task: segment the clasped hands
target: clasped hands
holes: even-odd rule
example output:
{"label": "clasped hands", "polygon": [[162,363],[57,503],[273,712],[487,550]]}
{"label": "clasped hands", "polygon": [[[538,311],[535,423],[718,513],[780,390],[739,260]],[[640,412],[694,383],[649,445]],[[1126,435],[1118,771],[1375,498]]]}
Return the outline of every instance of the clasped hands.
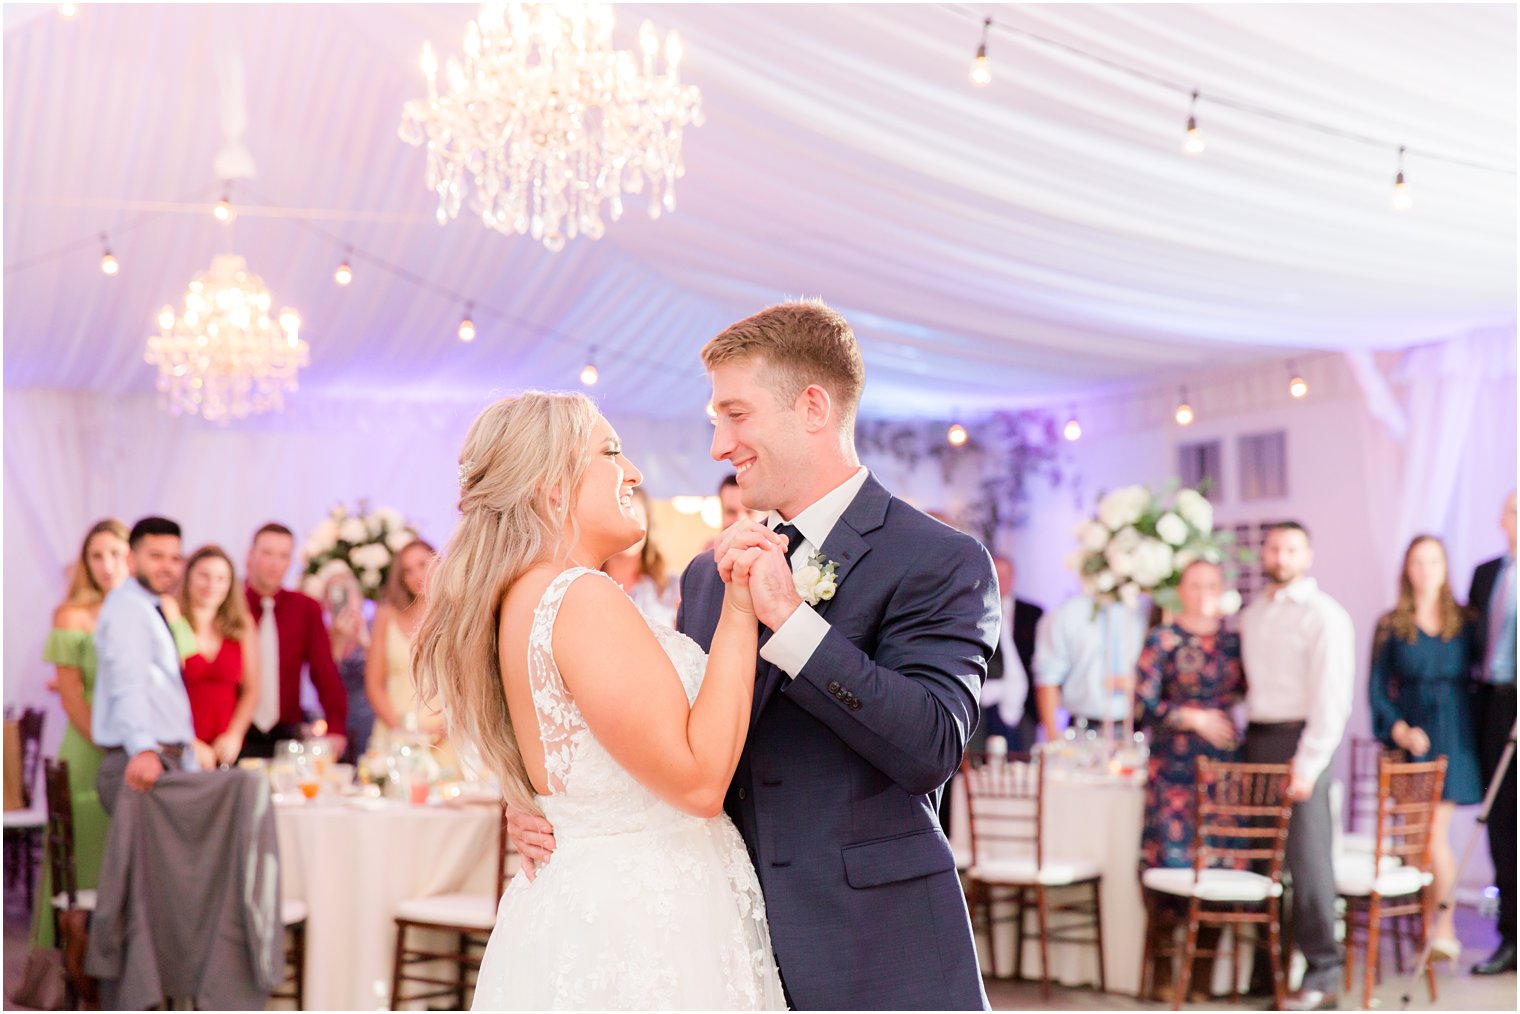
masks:
{"label": "clasped hands", "polygon": [[720,576],[726,587],[726,602],[734,608],[752,614],[773,631],[780,628],[803,601],[796,591],[790,563],[787,558],[787,540],[759,523],[742,517],[720,535],[714,547],[714,557]]}

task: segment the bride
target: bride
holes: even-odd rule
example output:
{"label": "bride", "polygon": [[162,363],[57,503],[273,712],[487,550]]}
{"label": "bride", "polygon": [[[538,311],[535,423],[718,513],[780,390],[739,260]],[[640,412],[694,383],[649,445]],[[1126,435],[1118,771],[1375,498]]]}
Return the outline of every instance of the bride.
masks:
{"label": "bride", "polygon": [[596,568],[644,535],[629,501],[642,476],[624,454],[615,431],[584,395],[528,393],[486,407],[468,432],[460,463],[460,520],[431,579],[430,605],[413,650],[421,700],[439,694],[455,728],[474,742],[513,806],[546,815],[556,830],[555,856],[531,881],[521,873],[508,886],[479,972],[475,1009],[784,1009],[785,1003],[771,948],[760,886],[742,840],[721,806],[745,741],[756,669],[757,625],[746,587],[750,565],[775,544],[729,550],[733,574],[710,657],[686,636],[644,620],[620,587]]}

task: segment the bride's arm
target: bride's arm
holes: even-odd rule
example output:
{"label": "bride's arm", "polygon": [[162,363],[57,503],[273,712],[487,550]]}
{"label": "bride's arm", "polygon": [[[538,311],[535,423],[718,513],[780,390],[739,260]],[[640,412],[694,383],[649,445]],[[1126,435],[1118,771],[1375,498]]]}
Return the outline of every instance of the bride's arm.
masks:
{"label": "bride's arm", "polygon": [[621,766],[663,800],[687,813],[708,818],[718,814],[744,744],[753,697],[758,626],[744,591],[729,587],[713,642],[702,687],[690,707],[674,667],[627,596],[608,580],[578,580],[565,593],[553,635],[553,652],[561,674],[593,735]]}

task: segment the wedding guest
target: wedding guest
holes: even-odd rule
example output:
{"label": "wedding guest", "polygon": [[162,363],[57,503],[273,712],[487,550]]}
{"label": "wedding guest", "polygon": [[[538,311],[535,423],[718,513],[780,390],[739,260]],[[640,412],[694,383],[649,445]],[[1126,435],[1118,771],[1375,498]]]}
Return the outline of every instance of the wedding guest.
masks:
{"label": "wedding guest", "polygon": [[1349,614],[1307,574],[1314,560],[1309,534],[1300,523],[1289,521],[1267,527],[1261,561],[1268,584],[1240,615],[1241,658],[1250,682],[1246,700],[1249,721],[1244,744],[1244,760],[1249,763],[1290,764],[1287,794],[1294,802],[1286,847],[1286,866],[1292,878],[1293,936],[1308,965],[1300,989],[1286,997],[1285,1010],[1335,1009],[1342,977],[1342,949],[1335,936],[1337,895],[1330,857],[1333,849],[1330,801],[1331,764],[1350,716],[1355,685],[1354,632]]}
{"label": "wedding guest", "polygon": [[217,763],[230,766],[239,758],[260,692],[257,633],[238,585],[232,560],[220,546],[210,545],[199,548],[188,560],[177,598],[180,609],[187,618],[196,636],[196,652],[184,660],[183,676],[189,699],[196,738],[210,744]]}
{"label": "wedding guest", "polygon": [[388,573],[384,597],[376,612],[372,634],[373,649],[367,657],[366,687],[375,718],[370,742],[379,750],[388,750],[396,732],[419,732],[428,736],[439,749],[439,763],[448,768],[454,761],[446,743],[446,722],[435,701],[423,702],[417,698],[412,672],[412,640],[426,610],[426,578],[437,554],[431,545],[417,538],[400,550]]}
{"label": "wedding guest", "polygon": [[[747,517],[758,521],[764,518],[764,512],[748,510],[744,507],[736,474],[730,472],[721,480],[717,493],[721,506],[720,530],[725,530],[742,517]],[[705,545],[703,551],[712,550],[717,542],[715,537]]]}
{"label": "wedding guest", "polygon": [[1496,776],[1502,779],[1487,821],[1489,846],[1500,900],[1497,926],[1501,941],[1490,957],[1472,968],[1473,974],[1490,975],[1516,971],[1516,788],[1514,760],[1502,773],[1496,770],[1516,721],[1516,493],[1511,491],[1502,508],[1499,522],[1507,538],[1507,553],[1480,565],[1473,574],[1467,606],[1475,613],[1473,630],[1476,663],[1473,673],[1476,738],[1485,791]]}
{"label": "wedding guest", "polygon": [[[1182,609],[1173,622],[1151,630],[1137,662],[1136,726],[1147,733],[1150,741],[1144,822],[1141,837],[1140,868],[1193,866],[1195,788],[1198,758],[1235,761],[1239,734],[1230,712],[1243,698],[1246,691],[1238,635],[1222,629],[1220,605],[1225,586],[1219,565],[1201,560],[1184,569],[1177,591]],[[1171,958],[1159,958],[1155,967],[1153,1000],[1171,999]],[[1187,910],[1181,899],[1167,898],[1157,932],[1166,931]],[[1213,958],[1196,960],[1191,981],[1205,996]],[[1199,931],[1199,949],[1211,952],[1218,943],[1219,926],[1204,926]]]}
{"label": "wedding guest", "polygon": [[302,670],[306,669],[315,687],[329,732],[341,739],[347,723],[347,697],[334,660],[320,605],[308,595],[281,586],[291,564],[294,542],[291,530],[279,523],[267,523],[254,534],[247,557],[246,602],[258,630],[259,695],[252,722],[245,736],[242,757],[272,757],[277,741],[300,738],[303,718],[300,702]]}
{"label": "wedding guest", "polygon": [[[96,888],[109,822],[95,785],[102,755],[91,739],[91,712],[98,666],[94,635],[105,596],[128,579],[128,529],[119,519],[108,519],[95,523],[87,532],[72,570],[67,594],[53,614],[53,626],[43,649],[43,660],[56,666],[55,687],[68,723],[58,750],[58,759],[67,762],[74,823],[76,877],[79,890]],[[33,917],[32,943],[35,948],[55,946],[50,868],[45,863]]]}
{"label": "wedding guest", "polygon": [[[1372,649],[1369,691],[1374,735],[1388,746],[1402,748],[1414,762],[1447,757],[1443,797],[1432,820],[1431,855],[1435,898],[1446,899],[1456,879],[1456,862],[1449,836],[1455,806],[1478,803],[1483,792],[1468,699],[1470,644],[1465,613],[1456,601],[1449,585],[1445,547],[1436,537],[1421,534],[1406,547],[1396,607],[1378,620]],[[1452,907],[1438,913],[1431,931],[1431,948],[1434,955],[1455,961],[1460,955]]]}
{"label": "wedding guest", "polygon": [[195,739],[188,697],[180,671],[180,655],[159,598],[178,585],[183,569],[180,529],[176,522],[159,516],[140,519],[129,533],[128,569],[134,579],[124,581],[107,595],[97,621],[95,642],[99,661],[95,699],[91,717],[92,738],[103,751],[97,782],[100,803],[110,814],[122,785],[148,792],[167,768],[197,770],[215,763],[209,746]]}
{"label": "wedding guest", "polygon": [[1122,723],[1129,707],[1127,689],[1121,674],[1132,671],[1147,632],[1147,613],[1139,607],[1115,603],[1100,606],[1088,595],[1077,595],[1043,617],[1037,626],[1033,674],[1039,719],[1048,741],[1060,739],[1059,712],[1064,706],[1073,725],[1099,726],[1105,719]]}
{"label": "wedding guest", "polygon": [[642,614],[655,623],[673,627],[677,607],[678,587],[668,572],[663,556],[653,540],[653,529],[647,496],[640,487],[632,489],[632,509],[646,532],[644,537],[626,550],[609,558],[601,568],[622,587]]}
{"label": "wedding guest", "polygon": [[368,626],[363,613],[363,595],[357,577],[346,567],[325,578],[320,596],[329,632],[333,656],[348,697],[347,746],[344,760],[351,762],[365,753],[374,722],[374,713],[369,701],[366,684],[367,654],[370,642]]}

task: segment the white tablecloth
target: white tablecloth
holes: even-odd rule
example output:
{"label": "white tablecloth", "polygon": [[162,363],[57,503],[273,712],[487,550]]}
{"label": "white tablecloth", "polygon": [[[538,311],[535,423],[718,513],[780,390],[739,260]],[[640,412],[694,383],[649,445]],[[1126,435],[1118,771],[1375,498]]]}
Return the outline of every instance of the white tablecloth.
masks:
{"label": "white tablecloth", "polygon": [[377,809],[360,809],[336,803],[277,807],[283,896],[307,903],[305,1009],[383,1009],[387,1007],[395,940],[394,913],[396,904],[407,898],[456,892],[491,893],[495,888],[498,807],[413,806],[394,802]]}
{"label": "white tablecloth", "polygon": [[[1146,920],[1138,875],[1140,837],[1144,811],[1144,785],[1118,780],[1068,780],[1054,771],[1046,773],[1043,852],[1047,863],[1075,859],[1096,862],[1102,870],[1101,899],[1102,904],[1106,983],[1109,992],[1137,994]],[[1071,986],[1097,985],[1096,948],[1086,944],[1054,943],[1049,945],[1052,981]],[[955,779],[952,807],[952,846],[962,861],[970,861],[970,839],[963,779]],[[1013,966],[1013,923],[994,924],[999,972],[1009,974]],[[1030,979],[1040,975],[1038,947],[1032,936],[1037,924],[1032,908],[1028,912],[1023,974]],[[978,945],[983,971],[990,974],[993,966],[984,932],[978,932]],[[1086,901],[1091,891],[1085,887],[1070,891],[1070,898]],[[998,905],[995,915],[1012,914],[1013,905]],[[1052,894],[1053,899],[1068,897],[1063,889]],[[1052,916],[1050,926],[1057,927],[1061,917]]]}

